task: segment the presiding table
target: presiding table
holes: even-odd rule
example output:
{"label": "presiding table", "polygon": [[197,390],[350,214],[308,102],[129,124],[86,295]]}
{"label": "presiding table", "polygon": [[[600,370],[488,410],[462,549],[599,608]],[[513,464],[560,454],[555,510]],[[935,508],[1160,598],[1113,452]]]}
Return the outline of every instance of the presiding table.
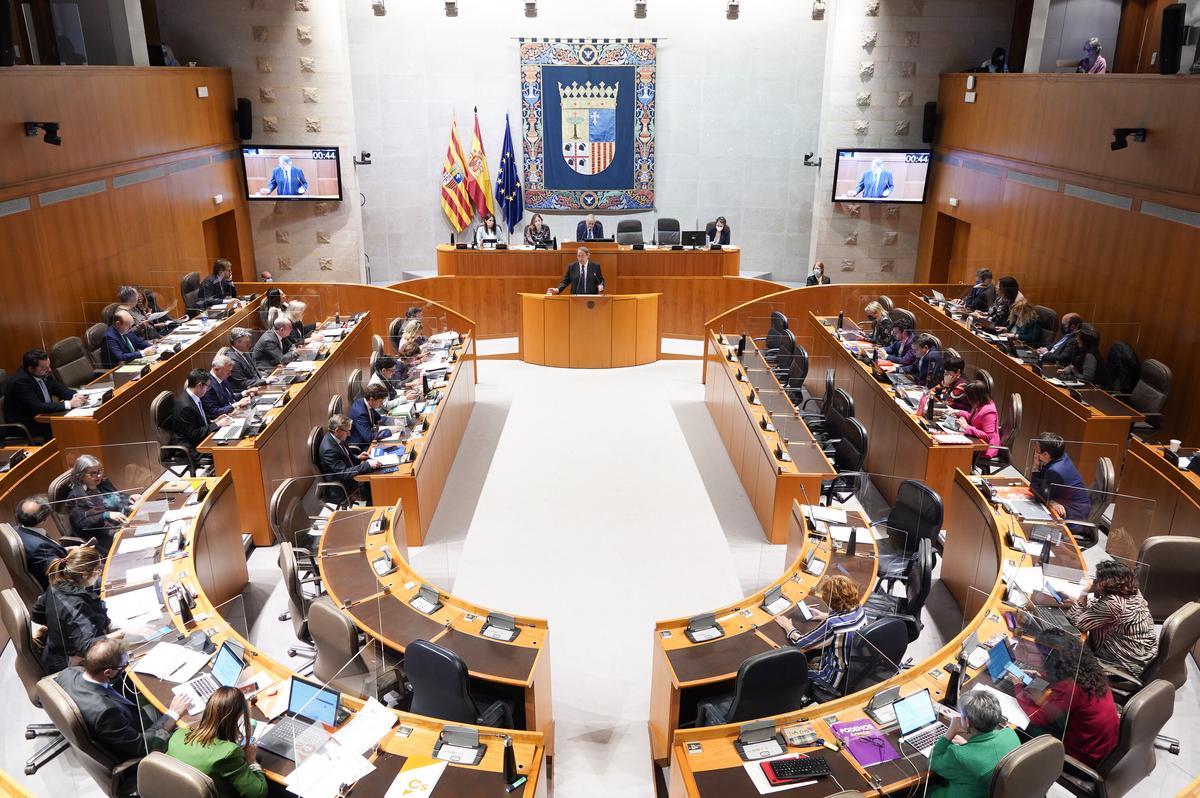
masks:
{"label": "presiding table", "polygon": [[526,362],[540,365],[575,368],[609,368],[635,366],[656,362],[660,353],[659,294],[611,295],[552,295],[521,293],[521,357]]}
{"label": "presiding table", "polygon": [[512,247],[508,249],[459,249],[445,244],[437,246],[437,268],[439,276],[538,276],[561,275],[572,261],[578,247],[587,246],[593,255],[592,260],[600,264],[608,281],[620,277],[650,277],[738,276],[740,269],[740,250],[736,247],[725,247],[719,250],[654,248],[651,244],[641,250],[608,242],[564,242],[559,250]]}

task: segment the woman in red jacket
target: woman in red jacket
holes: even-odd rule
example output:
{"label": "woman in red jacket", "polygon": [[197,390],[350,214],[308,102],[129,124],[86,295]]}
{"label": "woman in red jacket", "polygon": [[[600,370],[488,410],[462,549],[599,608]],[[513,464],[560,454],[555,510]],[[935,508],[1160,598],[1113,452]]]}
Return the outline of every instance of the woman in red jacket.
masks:
{"label": "woman in red jacket", "polygon": [[966,435],[984,440],[989,446],[985,453],[985,457],[995,457],[999,450],[1000,442],[998,412],[986,384],[977,380],[967,384],[964,390],[969,409],[952,411],[960,417],[960,426]]}

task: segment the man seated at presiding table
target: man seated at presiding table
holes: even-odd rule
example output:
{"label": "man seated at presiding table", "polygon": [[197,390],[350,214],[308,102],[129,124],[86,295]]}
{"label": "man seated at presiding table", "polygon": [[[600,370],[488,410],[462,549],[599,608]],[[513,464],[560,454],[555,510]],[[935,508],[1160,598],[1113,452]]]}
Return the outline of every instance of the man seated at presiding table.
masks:
{"label": "man seated at presiding table", "polygon": [[592,295],[604,293],[604,278],[599,264],[591,262],[589,257],[590,253],[589,248],[581,246],[577,250],[577,261],[569,266],[558,286],[547,289],[547,295],[557,295],[569,286],[573,295]]}
{"label": "man seated at presiding table", "polygon": [[1090,512],[1090,498],[1080,473],[1066,452],[1064,442],[1060,435],[1044,431],[1032,441],[1034,449],[1034,467],[1030,477],[1030,487],[1034,496],[1045,504],[1060,518],[1067,520],[1085,520]]}
{"label": "man seated at presiding table", "polygon": [[252,334],[250,330],[240,327],[234,327],[230,334],[230,346],[224,348],[221,353],[230,358],[233,364],[228,380],[230,386],[233,390],[242,392],[265,383],[256,366],[254,357],[251,353],[251,344]]}
{"label": "man seated at presiding table", "polygon": [[352,430],[346,443],[353,448],[364,449],[374,442],[386,438],[391,434],[389,430],[380,428],[383,418],[380,411],[388,397],[388,390],[380,384],[369,384],[364,390],[362,395],[352,404],[349,413],[352,424]]}
{"label": "man seated at presiding table", "polygon": [[221,686],[207,700],[199,721],[189,729],[176,729],[169,739],[166,753],[198,770],[214,780],[219,798],[265,798],[269,793],[268,782],[257,760],[257,747],[251,735],[252,729],[248,702],[241,690],[231,686]]}
{"label": "man seated at presiding table", "polygon": [[1127,564],[1114,560],[1099,562],[1089,588],[1076,600],[1067,598],[1063,603],[1067,616],[1076,627],[1087,635],[1087,644],[1100,660],[1139,678],[1146,666],[1158,653],[1159,638],[1147,602],[1139,590],[1136,573]]}
{"label": "man seated at presiding table", "polygon": [[933,398],[938,401],[947,404],[954,410],[970,410],[970,404],[965,392],[967,383],[963,377],[965,362],[963,358],[956,354],[945,354],[942,378],[931,390]]}
{"label": "man seated at presiding table", "polygon": [[210,417],[204,407],[203,399],[209,390],[212,379],[210,373],[202,369],[193,369],[188,375],[185,388],[175,398],[172,416],[172,444],[183,446],[194,453],[197,447],[207,436],[232,422],[232,418],[226,414]]}
{"label": "man seated at presiding table", "polygon": [[[91,645],[84,657],[82,665],[68,668],[54,678],[77,706],[91,740],[118,762],[143,757],[151,751],[165,751],[170,737],[181,714],[187,711],[189,698],[175,694],[165,714],[160,715],[147,705],[140,706],[123,695],[110,684],[122,676],[128,664],[128,656],[120,642],[109,639],[101,639]],[[137,767],[126,770],[126,777],[130,783],[117,793],[123,795],[132,789]]]}
{"label": "man seated at presiding table", "polygon": [[140,495],[123,493],[106,477],[103,465],[95,456],[84,454],[75,459],[69,479],[70,487],[68,498],[69,516],[73,532],[83,539],[94,538],[100,551],[106,554],[111,545],[114,534],[128,521],[128,514]]}
{"label": "man seated at presiding table", "polygon": [[198,303],[200,308],[208,308],[232,299],[237,305],[237,296],[236,289],[232,280],[232,265],[229,260],[222,258],[215,261],[210,275],[204,278],[200,285]]}
{"label": "man seated at presiding table", "polygon": [[931,780],[927,798],[986,798],[994,771],[1002,758],[1021,744],[1016,732],[1007,724],[998,700],[991,694],[980,691],[967,694],[960,703],[958,716],[953,717],[943,737],[936,742],[930,755]]}
{"label": "man seated at presiding table", "polygon": [[576,241],[583,241],[599,239],[604,238],[604,232],[602,223],[597,221],[594,214],[588,214],[585,220],[578,222],[576,230]]}
{"label": "man seated at presiding table", "polygon": [[822,580],[816,591],[816,596],[830,606],[831,612],[827,613],[815,608],[809,609],[813,619],[822,622],[807,634],[796,630],[792,621],[784,615],[775,616],[775,620],[787,633],[788,642],[802,650],[820,652],[819,667],[809,669],[815,679],[819,679],[825,688],[838,693],[846,671],[853,634],[868,623],[865,609],[860,603],[861,591],[851,578],[838,574]]}
{"label": "man seated at presiding table", "polygon": [[155,354],[156,348],[140,337],[133,331],[134,323],[133,317],[128,311],[118,310],[114,315],[112,323],[106,332],[102,347],[102,359],[108,368],[143,357],[149,357]]}
{"label": "man seated at presiding table", "polygon": [[292,321],[282,312],[275,317],[271,329],[263,333],[253,347],[252,352],[255,365],[260,375],[264,376],[270,373],[279,365],[293,362],[298,356],[291,341]]}
{"label": "man seated at presiding table", "polygon": [[[201,396],[201,403],[206,416],[214,419],[228,414],[249,404],[251,400],[251,395],[243,396],[243,392],[234,388],[229,380],[234,368],[234,361],[226,355],[218,354],[213,359],[209,373],[211,378],[208,388]],[[252,395],[257,389],[250,388],[246,391]]]}
{"label": "man seated at presiding table", "polygon": [[35,420],[38,414],[67,411],[81,406],[85,399],[74,390],[63,385],[53,378],[48,353],[39,349],[31,349],[24,353],[21,368],[7,383],[4,394],[4,415],[7,422],[23,424],[35,438],[49,439],[52,434],[51,425]]}
{"label": "man seated at presiding table", "polygon": [[1036,351],[1043,362],[1064,365],[1071,363],[1075,360],[1076,333],[1083,327],[1084,321],[1078,313],[1071,312],[1063,315],[1060,322],[1060,337],[1054,341],[1050,347],[1040,347]]}
{"label": "man seated at presiding table", "polygon": [[342,414],[336,414],[330,417],[327,427],[327,433],[319,446],[319,460],[322,479],[338,482],[344,486],[351,501],[358,495],[366,500],[367,505],[371,504],[370,484],[356,482],[355,477],[377,470],[380,466],[378,462],[370,459],[366,453],[352,454],[346,444],[354,424],[350,418]]}

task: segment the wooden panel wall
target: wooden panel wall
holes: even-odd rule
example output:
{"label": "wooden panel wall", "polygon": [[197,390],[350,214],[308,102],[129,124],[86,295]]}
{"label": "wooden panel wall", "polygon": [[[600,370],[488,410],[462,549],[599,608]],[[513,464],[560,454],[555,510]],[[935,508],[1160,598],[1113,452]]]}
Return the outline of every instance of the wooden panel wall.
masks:
{"label": "wooden panel wall", "polygon": [[[1200,240],[1200,148],[1195,147],[1195,131],[1200,120],[1200,82],[1169,77],[1120,75],[1093,79],[1044,75],[977,76],[978,102],[963,103],[964,75],[943,75],[939,102],[942,124],[918,254],[917,280],[940,274],[937,253],[951,251],[947,280],[969,281],[978,267],[1017,277],[1026,296],[1059,312],[1078,311],[1101,330],[1104,346],[1119,338],[1133,344],[1141,357],[1156,357],[1172,368],[1175,380],[1167,411],[1167,432],[1190,443],[1200,441],[1200,416],[1187,411],[1187,403],[1200,385],[1200,361],[1194,356],[1200,335],[1194,322],[1195,308],[1200,305],[1200,284],[1194,266]],[[1114,152],[1109,147],[1113,127],[1147,126],[1148,140]],[[1129,209],[1074,196],[1078,188],[1111,193]],[[1149,215],[1155,204],[1191,213],[1190,224]],[[936,240],[939,230],[954,230],[953,246]],[[957,208],[949,206],[951,196],[960,200]],[[957,223],[938,225],[951,216]]]}
{"label": "wooden panel wall", "polygon": [[[177,301],[179,278],[191,270],[207,274],[212,266],[205,246],[204,221],[225,212],[234,213],[238,235],[238,257],[248,276],[254,273],[253,247],[232,115],[235,101],[229,69],[163,69],[115,67],[21,67],[0,71],[0,146],[6,154],[0,164],[0,250],[9,259],[6,278],[0,286],[0,368],[14,369],[22,351],[34,346],[48,348],[59,338],[78,334],[98,317],[100,308],[115,299],[117,285],[133,282],[164,290],[168,301]],[[37,137],[24,137],[23,121],[59,121],[62,146],[50,146]],[[55,202],[44,193],[92,183],[103,190]],[[207,86],[209,97],[197,98],[196,87]],[[218,193],[225,198],[219,207],[212,199]],[[136,183],[123,176],[141,174]]]}

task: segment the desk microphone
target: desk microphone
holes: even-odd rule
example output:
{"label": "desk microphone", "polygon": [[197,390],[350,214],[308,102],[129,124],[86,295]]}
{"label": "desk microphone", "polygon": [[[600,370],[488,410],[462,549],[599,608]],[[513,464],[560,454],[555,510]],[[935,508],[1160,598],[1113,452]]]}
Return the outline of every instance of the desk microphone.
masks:
{"label": "desk microphone", "polygon": [[950,677],[945,698],[943,702],[946,706],[954,707],[958,705],[962,668],[960,664],[956,663],[950,663],[944,668]]}
{"label": "desk microphone", "polygon": [[504,737],[504,751],[503,760],[505,789],[509,794],[524,785],[526,781],[526,777],[518,774],[512,737],[507,735]]}
{"label": "desk microphone", "polygon": [[851,533],[847,544],[846,551],[847,556],[852,557],[856,556],[857,538],[857,528],[851,526]]}

